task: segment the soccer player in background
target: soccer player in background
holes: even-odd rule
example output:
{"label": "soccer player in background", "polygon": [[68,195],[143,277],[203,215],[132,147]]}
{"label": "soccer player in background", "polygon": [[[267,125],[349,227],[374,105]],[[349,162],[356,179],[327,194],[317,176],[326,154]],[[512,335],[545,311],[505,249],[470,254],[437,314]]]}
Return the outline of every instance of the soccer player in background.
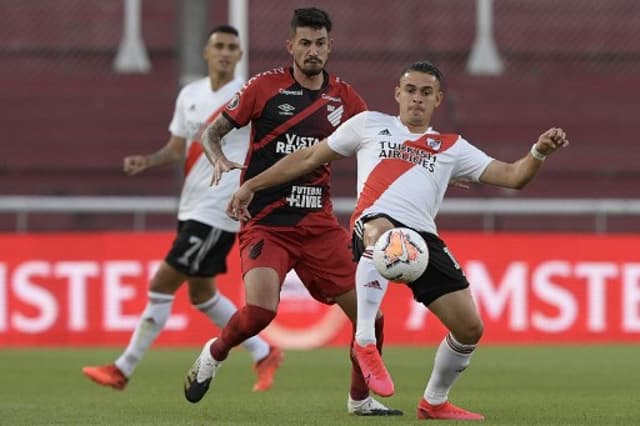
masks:
{"label": "soccer player in background", "polygon": [[[199,138],[206,121],[232,98],[245,82],[234,77],[235,67],[242,55],[237,29],[224,24],[213,29],[210,33],[203,51],[203,56],[208,65],[208,76],[186,85],[178,95],[173,118],[169,127],[171,136],[163,148],[149,155],[132,155],[124,158],[124,171],[129,175],[135,175],[147,169],[185,161],[185,179],[180,199],[177,234],[172,247],[151,281],[147,305],[140,318],[127,348],[111,365],[83,367],[84,374],[97,383],[120,390],[124,389],[133,372],[168,320],[176,291],[187,281],[191,303],[221,329],[238,308],[215,288],[215,275],[226,272],[226,259],[240,226],[225,215],[224,208],[230,196],[239,184],[240,172],[227,174],[214,189],[210,186],[211,168],[203,153]],[[272,347],[258,336],[253,336],[243,343],[255,362],[254,368],[258,376],[253,391],[264,391],[272,386],[274,374],[284,356],[279,348]],[[223,143],[225,153],[235,161],[243,161],[247,151],[249,138],[248,127],[229,132]]]}
{"label": "soccer player in background", "polygon": [[[239,236],[246,305],[234,315],[218,337],[208,341],[186,376],[185,397],[192,402],[198,402],[206,393],[218,367],[227,357],[231,349],[268,326],[276,315],[282,283],[288,271],[294,269],[312,296],[321,303],[330,304],[337,303],[354,323],[356,319],[355,266],[349,248],[350,238],[333,213],[329,192],[330,176],[329,165],[319,165],[296,180],[257,194],[250,207],[254,219],[242,227]],[[205,151],[214,168],[213,184],[218,183],[225,172],[245,166],[223,155],[219,140],[232,129],[252,123],[252,136],[244,179],[254,176],[294,151],[313,145],[329,135],[341,122],[366,109],[365,103],[352,87],[324,70],[332,45],[329,35],[332,24],[327,12],[315,8],[294,10],[287,47],[293,58],[293,66],[264,72],[252,78],[243,89],[227,106],[220,117],[204,131],[203,140]],[[382,346],[383,317],[377,308],[369,311],[371,325],[377,337],[368,346],[353,346],[361,352],[357,362],[352,352],[352,377],[347,406],[348,413],[360,415],[402,415],[400,411],[389,408],[369,396],[369,388],[384,396],[392,395],[394,388],[378,352]],[[359,365],[370,371],[364,377]]]}
{"label": "soccer player in background", "polygon": [[[542,133],[524,157],[512,163],[503,162],[492,158],[457,134],[440,134],[430,126],[432,114],[443,100],[442,82],[443,76],[439,69],[428,62],[417,62],[404,69],[395,90],[395,98],[399,105],[399,117],[372,111],[360,113],[343,124],[331,135],[320,143],[287,156],[263,173],[244,180],[227,209],[228,214],[244,222],[254,220],[256,213],[251,207],[256,195],[296,179],[323,164],[356,154],[358,163],[358,201],[351,220],[354,256],[359,259],[356,276],[359,302],[364,299],[375,308],[386,290],[388,282],[376,269],[372,260],[373,246],[381,234],[394,227],[407,227],[418,231],[426,241],[429,251],[429,264],[423,275],[413,282],[407,283],[416,299],[436,315],[449,331],[437,349],[432,373],[417,409],[418,419],[483,420],[483,416],[458,407],[448,401],[449,392],[458,376],[469,365],[472,354],[483,333],[483,324],[469,290],[469,284],[456,260],[437,233],[435,218],[449,182],[453,179],[469,180],[508,188],[521,189],[534,178],[547,156],[569,144],[563,129],[552,128]],[[369,282],[377,282],[379,286],[361,286]]]}

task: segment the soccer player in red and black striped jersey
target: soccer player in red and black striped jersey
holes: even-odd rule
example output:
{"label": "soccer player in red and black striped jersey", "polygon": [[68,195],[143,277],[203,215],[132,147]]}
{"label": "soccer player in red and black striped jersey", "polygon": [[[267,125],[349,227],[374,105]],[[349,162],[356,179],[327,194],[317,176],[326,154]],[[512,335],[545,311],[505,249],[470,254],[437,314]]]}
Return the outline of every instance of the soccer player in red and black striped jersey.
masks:
{"label": "soccer player in red and black striped jersey", "polygon": [[[278,306],[281,286],[288,271],[294,269],[312,296],[321,303],[339,305],[354,324],[356,320],[355,267],[349,248],[350,238],[333,213],[330,197],[330,164],[325,164],[294,181],[257,193],[249,207],[253,219],[244,223],[239,235],[242,266],[246,289],[246,305],[235,313],[219,336],[209,341],[187,375],[185,385],[185,397],[192,402],[197,402],[204,396],[221,362],[226,359],[231,349],[262,330],[274,319]],[[203,135],[203,148],[214,169],[212,184],[217,184],[223,173],[242,167],[242,181],[259,174],[290,153],[318,143],[349,118],[367,109],[366,104],[351,86],[324,70],[332,45],[329,35],[332,24],[327,13],[316,8],[294,10],[287,48],[293,59],[293,66],[265,71],[253,77],[229,103],[221,116],[206,129]],[[365,356],[352,352],[352,379],[348,402],[348,413],[363,415],[402,415],[401,411],[388,408],[369,395],[369,388],[383,396],[393,395],[393,384],[380,358],[383,324],[382,314],[374,310],[369,321],[375,325],[376,337]],[[251,122],[251,139],[245,165],[231,161],[223,155],[220,139],[232,129],[244,126]]]}

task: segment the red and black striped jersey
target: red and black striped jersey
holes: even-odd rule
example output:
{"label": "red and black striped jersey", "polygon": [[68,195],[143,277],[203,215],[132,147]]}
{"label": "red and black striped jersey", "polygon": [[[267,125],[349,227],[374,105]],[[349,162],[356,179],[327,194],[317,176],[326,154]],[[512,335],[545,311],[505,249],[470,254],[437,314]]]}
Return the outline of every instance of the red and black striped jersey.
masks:
{"label": "red and black striped jersey", "polygon": [[[330,135],[342,123],[354,115],[367,109],[365,102],[350,85],[336,77],[324,72],[324,82],[320,90],[310,90],[301,86],[293,77],[293,68],[275,68],[259,74],[250,79],[240,92],[236,94],[223,111],[224,116],[236,127],[242,127],[251,122],[251,141],[241,180],[245,181],[270,167],[283,157],[299,149],[314,145]],[[294,226],[302,222],[311,223],[333,217],[330,196],[330,165],[326,164],[291,182],[257,192],[248,208],[253,218],[248,224],[259,224],[271,226]]]}

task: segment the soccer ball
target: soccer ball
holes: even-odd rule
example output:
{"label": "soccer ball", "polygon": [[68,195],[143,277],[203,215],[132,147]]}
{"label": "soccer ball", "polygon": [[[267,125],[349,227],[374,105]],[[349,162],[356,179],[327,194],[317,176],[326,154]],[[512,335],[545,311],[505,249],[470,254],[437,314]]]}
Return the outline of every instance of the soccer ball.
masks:
{"label": "soccer ball", "polygon": [[408,283],[416,280],[423,274],[427,267],[429,259],[429,254],[427,245],[423,238],[416,231],[406,228],[393,228],[383,233],[374,245],[373,254],[373,259],[375,267],[382,276],[392,281]]}

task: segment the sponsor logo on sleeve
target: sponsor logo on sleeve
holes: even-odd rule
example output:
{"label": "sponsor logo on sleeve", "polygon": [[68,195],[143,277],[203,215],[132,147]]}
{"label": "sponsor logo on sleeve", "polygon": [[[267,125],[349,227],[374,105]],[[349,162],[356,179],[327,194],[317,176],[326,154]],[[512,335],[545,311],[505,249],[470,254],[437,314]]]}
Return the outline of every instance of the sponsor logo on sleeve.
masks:
{"label": "sponsor logo on sleeve", "polygon": [[240,103],[240,97],[239,93],[236,93],[233,97],[228,103],[226,108],[231,111],[235,110],[239,105]]}

